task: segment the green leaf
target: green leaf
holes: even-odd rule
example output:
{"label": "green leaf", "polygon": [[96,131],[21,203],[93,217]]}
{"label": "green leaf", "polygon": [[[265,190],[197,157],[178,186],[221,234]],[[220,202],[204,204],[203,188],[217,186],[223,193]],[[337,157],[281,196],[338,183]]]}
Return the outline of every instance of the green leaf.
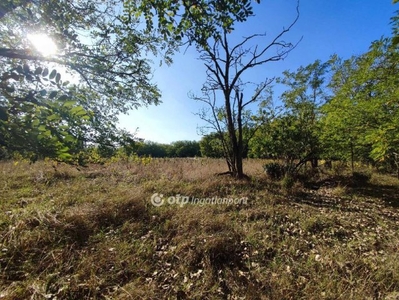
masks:
{"label": "green leaf", "polygon": [[57,73],[57,72],[55,69],[51,71],[53,72],[50,73],[49,79],[51,80],[54,79]]}
{"label": "green leaf", "polygon": [[[76,103],[76,101],[72,100],[64,102],[63,106],[66,107],[73,107]],[[57,100],[60,100],[61,96],[60,98]]]}
{"label": "green leaf", "polygon": [[70,112],[75,115],[78,116],[82,116],[87,114],[83,107],[81,106],[75,106],[77,107],[73,107]]}
{"label": "green leaf", "polygon": [[[70,97],[69,96],[64,94],[65,95],[60,96],[58,99],[58,101],[64,101],[68,99],[70,99]],[[71,101],[74,102],[75,104],[75,101]],[[69,100],[68,102],[70,102]]]}
{"label": "green leaf", "polygon": [[23,71],[26,73],[30,73],[30,69],[28,65],[26,64],[24,64],[23,67]]}
{"label": "green leaf", "polygon": [[79,111],[74,115],[79,116],[83,116],[87,115],[86,111],[84,110],[80,110],[82,111]]}
{"label": "green leaf", "polygon": [[64,137],[64,141],[67,142],[74,142],[76,139],[71,135],[67,135]]}
{"label": "green leaf", "polygon": [[55,114],[53,114],[49,116],[48,115],[47,120],[52,121],[60,119],[59,118],[59,116]]}
{"label": "green leaf", "polygon": [[37,67],[34,73],[36,74],[34,75],[39,75],[43,72],[43,68],[42,67],[38,67],[38,69]]}
{"label": "green leaf", "polygon": [[72,159],[72,155],[68,153],[64,152],[63,152],[59,154],[58,157],[60,159],[66,161],[68,161]]}
{"label": "green leaf", "polygon": [[58,92],[56,91],[52,91],[49,96],[50,99],[53,99],[57,96]]}
{"label": "green leaf", "polygon": [[59,83],[61,78],[61,77],[60,73],[57,73],[55,79],[56,83]]}
{"label": "green leaf", "polygon": [[42,76],[45,77],[49,74],[49,72],[48,68],[45,68],[43,71]]}
{"label": "green leaf", "polygon": [[6,86],[6,91],[9,93],[13,93],[15,91],[15,87],[13,86]]}
{"label": "green leaf", "polygon": [[16,69],[17,72],[21,74],[23,74],[24,73],[23,68],[22,66],[18,65]]}

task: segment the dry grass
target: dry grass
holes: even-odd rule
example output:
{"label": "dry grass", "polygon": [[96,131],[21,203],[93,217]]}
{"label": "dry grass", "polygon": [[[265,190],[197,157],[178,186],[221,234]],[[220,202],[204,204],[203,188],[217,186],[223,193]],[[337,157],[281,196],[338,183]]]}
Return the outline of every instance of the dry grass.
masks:
{"label": "dry grass", "polygon": [[[199,159],[155,159],[150,164],[130,163],[116,163],[103,166],[93,165],[81,170],[65,165],[54,166],[50,161],[33,164],[5,162],[0,164],[0,189],[2,214],[0,218],[0,299],[346,299],[399,299],[399,215],[398,180],[389,176],[374,173],[369,183],[348,185],[341,169],[319,175],[316,190],[304,183],[295,182],[287,188],[287,183],[269,181],[262,173],[263,160],[245,160],[245,170],[252,180],[239,182],[229,177],[214,175],[227,169],[223,160]],[[248,198],[248,204],[210,205],[187,204],[182,207],[165,203],[160,207],[151,206],[150,198],[155,193],[162,193],[165,199],[178,194],[196,198],[217,197]]]}

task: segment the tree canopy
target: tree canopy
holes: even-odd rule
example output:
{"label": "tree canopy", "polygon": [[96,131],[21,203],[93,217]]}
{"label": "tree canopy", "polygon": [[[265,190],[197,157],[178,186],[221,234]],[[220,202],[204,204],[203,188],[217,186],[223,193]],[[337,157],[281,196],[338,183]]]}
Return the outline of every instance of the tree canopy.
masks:
{"label": "tree canopy", "polygon": [[379,162],[393,159],[399,148],[399,111],[398,98],[399,94],[398,83],[398,50],[390,38],[384,38],[373,43],[369,51],[362,55],[343,61],[336,61],[336,70],[330,84],[335,91],[334,96],[323,108],[325,115],[323,119],[325,129],[323,135],[324,140],[331,145],[334,144],[335,153],[340,154],[344,157],[352,153],[357,158]]}
{"label": "tree canopy", "polygon": [[[236,23],[246,21],[248,17],[253,16],[253,8],[250,0],[226,0],[222,1],[216,0],[198,0],[168,1],[157,1],[145,0],[141,1],[128,0],[124,2],[127,23],[133,17],[143,16],[145,20],[147,31],[151,32],[156,28],[165,40],[179,44],[183,43],[194,44],[200,48],[207,45],[209,38],[218,38],[224,30],[228,31],[232,31]],[[256,0],[257,4],[261,1]]]}
{"label": "tree canopy", "polygon": [[[139,19],[133,19],[128,23],[124,22],[121,10],[123,1],[11,1],[2,2],[0,9],[0,145],[10,151],[30,152],[32,157],[45,156],[68,160],[82,149],[85,143],[95,143],[112,146],[119,134],[116,128],[117,115],[140,105],[157,104],[160,100],[160,92],[151,81],[152,75],[150,61],[144,57],[147,52],[156,53],[159,42],[152,34],[144,34],[139,28]],[[34,47],[28,36],[33,34],[47,35],[57,45],[57,52],[52,55],[46,55]]]}

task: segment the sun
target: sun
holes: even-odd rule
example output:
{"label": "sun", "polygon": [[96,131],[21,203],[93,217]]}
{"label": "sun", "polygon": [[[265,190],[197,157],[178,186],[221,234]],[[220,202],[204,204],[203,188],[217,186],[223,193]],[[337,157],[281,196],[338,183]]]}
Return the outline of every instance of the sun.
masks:
{"label": "sun", "polygon": [[28,34],[27,37],[28,39],[36,49],[38,51],[44,56],[51,56],[56,54],[57,52],[57,47],[53,40],[51,38],[44,34]]}

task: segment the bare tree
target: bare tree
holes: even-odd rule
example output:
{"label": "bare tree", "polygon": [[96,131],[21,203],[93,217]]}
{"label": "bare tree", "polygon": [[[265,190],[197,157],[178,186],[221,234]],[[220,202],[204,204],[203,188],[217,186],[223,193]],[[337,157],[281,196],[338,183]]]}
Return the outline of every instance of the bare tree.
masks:
{"label": "bare tree", "polygon": [[[202,89],[202,96],[190,96],[195,100],[202,101],[208,106],[208,110],[201,111],[198,115],[209,124],[209,126],[218,132],[221,140],[230,174],[239,179],[245,178],[243,170],[243,150],[244,140],[243,133],[245,123],[243,120],[251,105],[264,99],[268,87],[274,79],[268,79],[256,85],[255,90],[250,98],[244,98],[244,89],[250,82],[244,81],[244,76],[249,70],[267,63],[282,60],[298,45],[286,42],[282,39],[292,28],[296,23],[299,17],[299,1],[296,7],[296,17],[292,23],[264,45],[260,44],[266,40],[266,34],[254,34],[244,38],[240,43],[230,46],[230,31],[224,30],[217,38],[209,39],[204,46],[199,43],[200,59],[205,63],[207,79]],[[218,106],[219,95],[224,100],[222,105]],[[223,132],[228,132],[227,137]],[[260,40],[258,45],[256,40]]]}

